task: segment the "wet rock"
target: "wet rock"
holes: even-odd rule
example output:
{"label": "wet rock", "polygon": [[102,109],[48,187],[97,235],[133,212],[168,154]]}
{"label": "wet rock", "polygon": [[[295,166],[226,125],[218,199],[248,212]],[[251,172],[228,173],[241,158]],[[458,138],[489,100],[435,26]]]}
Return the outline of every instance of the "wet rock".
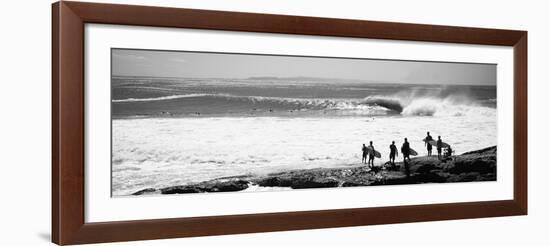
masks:
{"label": "wet rock", "polygon": [[203,182],[195,184],[186,185],[169,187],[161,189],[161,194],[180,194],[191,193],[214,192],[222,192],[239,191],[248,188],[248,181],[237,179],[232,180],[224,181],[215,180]]}
{"label": "wet rock", "polygon": [[497,151],[497,147],[496,146],[493,146],[489,147],[478,150],[467,152],[463,154],[462,155],[462,156],[476,154],[487,154],[494,155],[496,156]]}
{"label": "wet rock", "polygon": [[261,186],[270,187],[290,187],[292,184],[290,178],[286,177],[287,178],[279,177],[266,177],[268,178],[261,179],[256,181],[257,184]]}
{"label": "wet rock", "polygon": [[146,189],[138,191],[134,195],[156,194],[160,193],[165,194],[199,193],[206,192],[227,192],[244,190],[252,183],[266,187],[290,187],[294,189],[362,186],[430,183],[489,181],[496,181],[496,146],[487,148],[440,160],[435,156],[413,157],[408,163],[410,170],[410,177],[405,176],[404,162],[396,162],[395,166],[390,163],[372,168],[368,168],[364,165],[344,168],[321,168],[274,173],[263,176],[242,175],[211,180],[204,182],[186,185],[169,187],[158,190],[152,189]]}
{"label": "wet rock", "polygon": [[178,194],[195,193],[199,193],[202,191],[193,186],[172,186],[174,187],[169,187],[161,189],[161,194]]}
{"label": "wet rock", "polygon": [[448,180],[448,182],[467,182],[478,181],[482,181],[481,177],[480,179],[480,174],[476,172],[471,172],[469,173],[463,173],[456,175],[452,175]]}
{"label": "wet rock", "polygon": [[344,181],[341,185],[341,187],[351,187],[364,186],[368,185],[368,183],[362,182],[346,181]]}
{"label": "wet rock", "polygon": [[294,189],[315,188],[317,188],[338,187],[339,183],[339,181],[335,179],[325,178],[303,179],[297,178],[292,180],[293,181],[290,187]]}
{"label": "wet rock", "polygon": [[152,188],[146,188],[148,189],[143,189],[138,191],[134,193],[131,194],[134,195],[140,195],[151,194],[155,194],[159,192],[156,189]]}
{"label": "wet rock", "polygon": [[244,189],[248,188],[248,182],[246,181],[240,180],[236,180],[234,181],[229,181],[216,183],[210,186],[206,186],[205,192],[227,192],[244,190]]}
{"label": "wet rock", "polygon": [[486,173],[491,173],[496,171],[496,159],[491,157],[481,157],[477,159],[467,158],[469,159],[462,159],[455,161],[453,167],[449,168],[449,172],[455,174],[471,172]]}
{"label": "wet rock", "polygon": [[418,168],[416,168],[416,172],[422,174],[426,174],[430,173],[435,170],[440,169],[440,168],[435,165],[431,163],[423,165],[421,165],[418,166]]}

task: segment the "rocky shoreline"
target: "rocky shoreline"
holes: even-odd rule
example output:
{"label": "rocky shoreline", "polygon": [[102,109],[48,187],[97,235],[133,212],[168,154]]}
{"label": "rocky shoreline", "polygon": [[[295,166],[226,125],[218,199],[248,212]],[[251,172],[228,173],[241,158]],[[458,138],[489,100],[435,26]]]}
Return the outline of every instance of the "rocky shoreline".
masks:
{"label": "rocky shoreline", "polygon": [[259,176],[247,175],[221,178],[198,183],[167,187],[158,189],[152,188],[143,189],[132,194],[133,195],[172,194],[215,192],[227,192],[242,191],[252,186],[269,187],[284,187],[292,189],[340,187],[386,185],[432,183],[470,182],[477,181],[496,181],[496,155],[497,147],[493,146],[455,156],[440,161],[436,156],[429,157],[425,156],[412,158],[409,163],[410,167],[410,177],[405,176],[405,169],[402,162],[396,162],[396,166],[392,166],[387,163],[382,167],[378,166],[372,169],[368,168],[364,165],[355,167],[337,168],[321,168],[280,172]]}

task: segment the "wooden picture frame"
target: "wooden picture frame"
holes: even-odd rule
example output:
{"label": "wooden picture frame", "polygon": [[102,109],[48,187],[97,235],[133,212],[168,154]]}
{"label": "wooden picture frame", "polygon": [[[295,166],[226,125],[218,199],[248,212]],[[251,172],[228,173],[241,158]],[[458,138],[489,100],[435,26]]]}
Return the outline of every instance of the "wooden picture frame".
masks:
{"label": "wooden picture frame", "polygon": [[[521,31],[444,26],[293,16],[138,6],[71,2],[61,1],[53,4],[52,9],[52,241],[60,245],[168,238],[308,229],[444,220],[521,215],[527,215],[527,31]],[[217,30],[363,38],[508,46],[514,49],[514,161],[514,185],[513,200],[364,208],[219,216],[93,223],[85,223],[84,178],[85,113],[84,90],[84,23],[92,23]]]}

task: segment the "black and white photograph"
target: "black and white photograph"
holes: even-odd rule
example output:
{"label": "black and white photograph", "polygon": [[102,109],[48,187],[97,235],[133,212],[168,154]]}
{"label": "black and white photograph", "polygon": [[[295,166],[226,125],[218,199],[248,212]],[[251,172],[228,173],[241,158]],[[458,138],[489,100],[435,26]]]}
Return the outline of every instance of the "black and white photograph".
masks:
{"label": "black and white photograph", "polygon": [[174,51],[113,48],[111,52],[111,196],[117,196],[229,192],[286,191],[315,188],[339,188],[390,185],[408,185],[497,181],[497,93],[496,64],[431,61],[387,60],[362,58],[296,56],[269,54],[218,53],[194,51]]}
{"label": "black and white photograph", "polygon": [[60,1],[5,1],[1,24],[4,31],[2,106],[2,204],[0,245],[103,245],[270,246],[299,245],[329,246],[382,245],[462,246],[467,245],[528,245],[546,241],[550,210],[548,153],[550,73],[546,71],[550,49],[549,13],[544,1],[454,1],[367,1],[257,0],[235,1],[80,0]]}

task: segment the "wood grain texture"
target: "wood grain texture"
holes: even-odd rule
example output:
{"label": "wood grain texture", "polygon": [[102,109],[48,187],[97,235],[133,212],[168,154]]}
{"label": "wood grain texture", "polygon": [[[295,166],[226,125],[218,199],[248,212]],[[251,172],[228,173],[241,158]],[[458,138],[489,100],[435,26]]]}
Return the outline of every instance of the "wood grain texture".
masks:
{"label": "wood grain texture", "polygon": [[472,203],[439,204],[429,205],[365,208],[279,213],[221,216],[178,219],[167,219],[102,223],[92,223],[85,226],[74,243],[81,243],[154,239],[201,236],[261,232],[323,228],[356,226],[441,220],[461,219],[517,215],[521,213],[514,201],[493,201],[480,203],[476,202]]}
{"label": "wood grain texture", "polygon": [[280,15],[187,9],[109,4],[91,4],[72,2],[64,2],[82,18],[84,22],[97,23],[130,25],[204,29],[293,34],[383,39],[419,41],[444,42],[513,46],[522,35],[522,31],[461,27],[414,24],[329,18]]}
{"label": "wood grain texture", "polygon": [[55,157],[52,161],[54,168],[52,178],[53,185],[52,196],[55,200],[52,205],[54,212],[51,218],[56,227],[51,230],[57,243],[64,244],[74,241],[74,237],[84,224],[84,68],[84,55],[83,51],[84,33],[84,27],[82,19],[65,5],[61,3],[54,6],[56,16],[53,23],[57,41],[53,56],[53,73],[56,77],[53,82],[52,95],[53,104],[56,108],[52,112],[52,122],[55,129],[52,133],[53,149]]}
{"label": "wood grain texture", "polygon": [[[52,5],[52,240],[59,245],[214,235],[368,225],[517,215],[527,214],[527,32],[521,31],[411,24],[295,16],[257,14],[169,8],[70,2],[63,1]],[[514,47],[514,133],[515,143],[514,170],[514,200],[365,208],[259,214],[147,220],[97,223],[84,223],[84,112],[84,23],[94,23],[219,30],[380,39],[440,42],[509,46]]]}
{"label": "wood grain texture", "polygon": [[59,66],[58,68],[59,60],[59,3],[55,3],[52,7],[52,38],[51,42],[52,62],[52,86],[51,105],[52,109],[51,130],[52,135],[51,140],[52,161],[51,164],[52,168],[51,172],[52,200],[51,212],[52,214],[51,222],[52,234],[52,242],[59,242],[59,210],[60,206],[59,197],[59,173],[58,171],[60,167],[59,162],[59,103]]}
{"label": "wood grain texture", "polygon": [[526,215],[528,208],[528,161],[527,157],[528,147],[528,105],[527,66],[527,47],[528,43],[527,38],[527,32],[525,32],[521,39],[514,45],[514,155],[514,199],[524,212]]}

